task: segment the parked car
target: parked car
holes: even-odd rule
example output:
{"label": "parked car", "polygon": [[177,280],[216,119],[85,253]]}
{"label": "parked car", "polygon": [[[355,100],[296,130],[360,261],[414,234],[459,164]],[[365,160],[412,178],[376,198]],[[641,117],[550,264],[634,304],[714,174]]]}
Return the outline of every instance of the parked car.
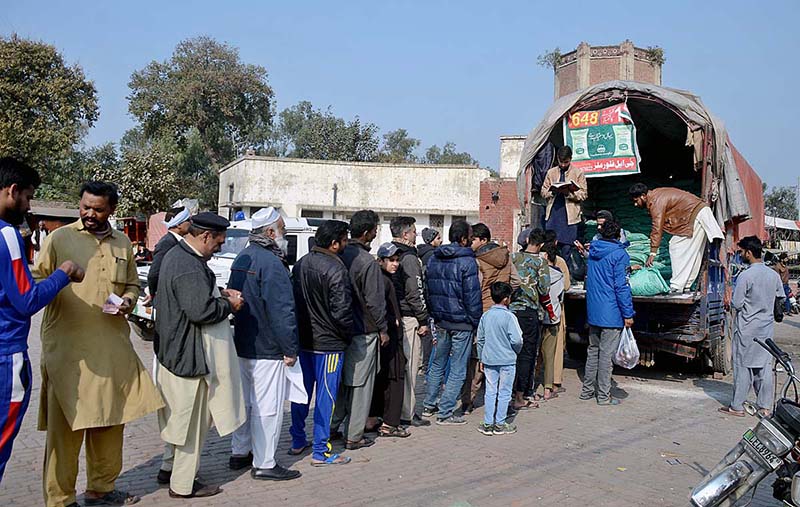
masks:
{"label": "parked car", "polygon": [[[209,267],[215,275],[218,287],[225,288],[230,277],[230,270],[235,258],[249,243],[248,237],[252,227],[250,220],[232,221],[226,235],[226,240],[219,253],[215,254],[208,262]],[[309,252],[313,245],[313,240],[317,227],[325,220],[321,219],[293,218],[284,218],[286,225],[286,238],[288,242],[288,248],[287,257],[290,267],[300,258]],[[137,304],[128,319],[137,335],[147,341],[152,341],[154,332],[154,307],[145,304],[146,298],[149,294],[147,287],[147,276],[149,272],[149,265],[144,265],[137,268],[141,289],[141,295]]]}

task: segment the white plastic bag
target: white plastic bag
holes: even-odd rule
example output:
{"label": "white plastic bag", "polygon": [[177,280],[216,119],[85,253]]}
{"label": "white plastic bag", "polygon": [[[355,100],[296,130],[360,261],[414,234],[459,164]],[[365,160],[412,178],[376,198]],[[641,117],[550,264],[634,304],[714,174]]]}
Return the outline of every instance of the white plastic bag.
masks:
{"label": "white plastic bag", "polygon": [[613,359],[614,363],[626,369],[632,369],[638,364],[640,356],[639,350],[632,332],[630,328],[625,327],[622,331],[620,342],[616,353]]}

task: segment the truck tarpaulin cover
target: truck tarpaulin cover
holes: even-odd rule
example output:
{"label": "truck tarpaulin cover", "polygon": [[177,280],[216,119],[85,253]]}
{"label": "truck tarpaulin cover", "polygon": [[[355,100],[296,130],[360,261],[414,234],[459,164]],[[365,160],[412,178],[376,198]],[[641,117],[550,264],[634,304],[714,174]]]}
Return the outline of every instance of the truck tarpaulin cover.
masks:
{"label": "truck tarpaulin cover", "polygon": [[733,156],[750,208],[750,218],[746,220],[736,223],[735,228],[734,240],[738,242],[741,238],[752,235],[758,236],[761,240],[767,240],[768,236],[765,229],[765,222],[762,181],[757,174],[741,154],[729,140],[729,143]]}
{"label": "truck tarpaulin cover", "polygon": [[[693,130],[709,127],[713,134],[713,171],[712,192],[713,208],[718,222],[723,223],[750,218],[750,209],[744,187],[738,173],[733,153],[729,144],[724,124],[707,110],[698,97],[686,91],[666,88],[644,83],[629,81],[607,81],[559,98],[549,109],[541,122],[527,136],[521,157],[517,178],[518,196],[523,209],[528,209],[528,167],[538,151],[548,140],[554,128],[560,129],[565,115],[576,110],[594,98],[601,96],[608,99],[608,105],[624,101],[629,94],[638,94],[669,105],[687,120]],[[687,125],[687,140],[690,133]],[[595,102],[592,106],[601,106]]]}

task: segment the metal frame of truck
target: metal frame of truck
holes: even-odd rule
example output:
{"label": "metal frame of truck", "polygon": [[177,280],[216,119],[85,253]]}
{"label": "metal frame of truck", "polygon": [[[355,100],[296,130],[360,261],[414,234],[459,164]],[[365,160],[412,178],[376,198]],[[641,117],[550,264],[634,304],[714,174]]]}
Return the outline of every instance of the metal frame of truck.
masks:
{"label": "metal frame of truck", "polygon": [[[697,289],[694,293],[645,297],[637,296],[633,297],[636,314],[634,333],[645,355],[649,352],[661,351],[689,359],[705,358],[715,372],[728,373],[731,368],[731,317],[725,306],[726,282],[726,268],[719,259],[720,248],[727,249],[726,245],[715,243],[707,247],[698,280]],[[698,125],[670,103],[644,91],[610,88],[596,94],[587,96],[576,102],[568,111],[594,109],[607,105],[622,94],[628,99],[651,102],[668,109],[685,122],[689,131],[702,131],[703,138],[701,167],[696,167],[700,180],[700,197],[713,209],[718,203],[713,197],[714,165],[717,161],[714,152],[715,133],[710,125]],[[567,326],[567,349],[574,355],[581,352],[581,347],[588,342],[588,326],[586,322],[585,291],[581,289],[573,289],[566,294],[564,303]],[[728,243],[732,238],[730,227],[726,232]],[[529,184],[522,177],[518,181],[518,185]],[[524,162],[519,173],[523,174]],[[528,140],[535,134],[535,128]]]}

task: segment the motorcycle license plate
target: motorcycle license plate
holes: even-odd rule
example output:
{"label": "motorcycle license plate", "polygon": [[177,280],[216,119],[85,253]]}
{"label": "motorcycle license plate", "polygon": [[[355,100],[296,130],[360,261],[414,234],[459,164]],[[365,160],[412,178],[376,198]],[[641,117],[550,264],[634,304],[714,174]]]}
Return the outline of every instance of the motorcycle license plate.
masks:
{"label": "motorcycle license plate", "polygon": [[752,430],[748,430],[744,435],[743,438],[759,456],[765,460],[772,468],[774,470],[780,467],[782,463],[782,460],[767,448],[757,437]]}

